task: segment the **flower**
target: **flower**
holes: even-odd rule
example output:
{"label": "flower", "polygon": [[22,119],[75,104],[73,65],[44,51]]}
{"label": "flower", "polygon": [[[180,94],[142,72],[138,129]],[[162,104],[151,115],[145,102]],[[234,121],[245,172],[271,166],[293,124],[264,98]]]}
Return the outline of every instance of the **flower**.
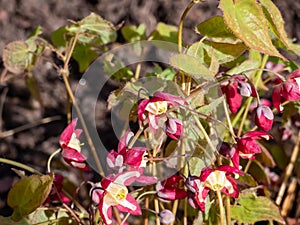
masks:
{"label": "flower", "polygon": [[261,105],[256,108],[254,119],[255,121],[255,123],[260,129],[264,131],[268,131],[272,128],[274,117],[272,110],[267,106]]}
{"label": "flower", "polygon": [[[148,115],[148,125],[155,134],[160,127],[159,117],[160,118],[165,115],[168,118],[163,122],[167,122],[166,129],[167,134],[172,138],[176,140],[178,139],[177,135],[182,133],[182,124],[179,120],[175,121],[173,117],[170,122],[170,118],[166,115],[167,111],[170,106],[177,106],[182,105],[187,103],[183,98],[170,94],[156,91],[153,96],[148,99],[142,100],[138,106],[138,116],[141,121],[145,121],[147,117],[146,117],[145,113],[149,114]],[[172,127],[170,129],[171,124],[172,122]],[[181,130],[179,133],[179,128]]]}
{"label": "flower", "polygon": [[224,193],[229,196],[236,198],[239,196],[239,192],[237,186],[234,179],[231,176],[231,174],[235,174],[242,175],[244,174],[239,170],[233,167],[226,165],[222,165],[215,169],[209,168],[204,168],[201,172],[199,179],[203,184],[203,186],[208,188],[211,190],[216,191],[220,191]]}
{"label": "flower", "polygon": [[166,210],[162,210],[158,215],[161,223],[164,224],[169,224],[174,222],[175,221],[175,217],[173,213],[169,210],[165,209]]}
{"label": "flower", "polygon": [[62,148],[62,154],[63,158],[67,163],[76,168],[83,170],[90,170],[85,162],[87,158],[81,153],[81,145],[79,139],[80,134],[82,133],[82,129],[75,129],[77,122],[78,118],[75,118],[65,129],[62,133],[60,137],[59,142]]}
{"label": "flower", "polygon": [[178,199],[182,199],[186,197],[187,196],[187,192],[183,189],[184,179],[183,177],[177,175],[173,175],[165,180],[157,182],[156,187],[157,194],[160,199],[165,202],[174,200]]}
{"label": "flower", "polygon": [[165,124],[165,131],[167,135],[171,138],[175,140],[178,140],[182,135],[183,130],[183,126],[182,122],[179,119],[175,118],[168,118]]}
{"label": "flower", "polygon": [[107,163],[107,166],[113,171],[118,173],[123,172],[126,170],[129,171],[133,170],[138,171],[140,172],[140,176],[136,179],[137,182],[142,183],[149,184],[158,182],[156,177],[141,175],[143,174],[146,167],[147,160],[146,157],[146,148],[144,147],[133,147],[129,149],[126,144],[133,135],[133,133],[128,130],[123,136],[120,140],[118,146],[118,151],[116,152],[112,149],[108,154],[106,159]]}
{"label": "flower", "polygon": [[240,107],[242,103],[242,96],[249,97],[249,96],[256,97],[256,91],[253,85],[249,83],[246,82],[244,76],[235,75],[231,77],[230,78],[230,79],[225,81],[221,83],[221,89],[223,93],[226,97],[227,102],[229,106],[229,108],[232,113],[236,113]]}
{"label": "flower", "polygon": [[112,216],[112,207],[116,207],[119,211],[123,212],[127,212],[134,215],[141,215],[141,210],[139,205],[135,199],[128,193],[128,189],[124,184],[129,183],[139,176],[139,172],[135,171],[128,172],[120,173],[117,175],[112,174],[102,179],[100,183],[95,184],[95,186],[91,190],[92,201],[99,205],[98,206],[100,213],[101,217],[106,225],[109,225],[113,223]]}
{"label": "flower", "polygon": [[259,139],[264,139],[268,140],[272,138],[273,137],[265,132],[256,131],[252,131],[247,133],[237,140],[237,143],[235,147],[235,152],[234,152],[232,157],[232,161],[235,167],[238,168],[239,166],[239,157],[245,158],[251,160],[255,159],[255,154],[257,154],[261,152],[261,150],[260,145],[255,141]]}
{"label": "flower", "polygon": [[193,176],[189,176],[186,181],[186,184],[188,192],[188,199],[189,203],[192,207],[196,209],[200,209],[202,211],[206,210],[205,209],[205,201],[210,189],[204,186],[199,177]]}
{"label": "flower", "polygon": [[300,69],[297,69],[287,76],[285,82],[281,81],[281,83],[275,86],[272,93],[272,98],[274,107],[280,112],[282,112],[283,108],[281,104],[284,101],[296,101],[300,100]]}
{"label": "flower", "polygon": [[[64,178],[62,175],[58,174],[57,173],[54,177],[54,178],[51,191],[44,203],[44,204],[51,203],[57,203],[61,201],[63,201],[61,202],[67,204],[71,201],[70,200],[67,196],[62,193],[63,183]],[[55,189],[54,187],[55,185]]]}

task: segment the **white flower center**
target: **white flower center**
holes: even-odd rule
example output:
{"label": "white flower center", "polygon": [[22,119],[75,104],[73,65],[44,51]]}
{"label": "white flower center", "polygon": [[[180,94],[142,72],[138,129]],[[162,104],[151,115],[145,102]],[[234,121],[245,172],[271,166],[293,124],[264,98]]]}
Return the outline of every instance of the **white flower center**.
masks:
{"label": "white flower center", "polygon": [[72,133],[71,139],[70,140],[67,146],[70,148],[77,150],[79,152],[81,152],[81,147],[79,139],[77,138],[75,133]]}
{"label": "white flower center", "polygon": [[227,174],[223,171],[214,171],[208,176],[204,183],[205,183],[206,187],[207,186],[211,189],[215,191],[219,191],[225,187],[227,182],[226,175]]}
{"label": "white flower center", "polygon": [[156,102],[152,102],[148,103],[145,109],[145,110],[154,115],[160,115],[166,112],[168,107],[168,102],[166,101],[158,101]]}
{"label": "white flower center", "polygon": [[125,200],[128,193],[128,191],[126,187],[122,185],[113,182],[108,186],[107,190],[106,188],[107,194],[105,200],[107,201],[106,204],[112,205],[116,205],[120,204],[123,200]]}

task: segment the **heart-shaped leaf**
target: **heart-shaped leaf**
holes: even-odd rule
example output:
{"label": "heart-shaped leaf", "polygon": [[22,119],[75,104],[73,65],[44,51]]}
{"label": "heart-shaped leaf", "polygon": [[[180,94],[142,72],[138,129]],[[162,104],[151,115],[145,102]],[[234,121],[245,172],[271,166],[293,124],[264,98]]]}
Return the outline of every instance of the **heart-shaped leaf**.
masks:
{"label": "heart-shaped leaf", "polygon": [[48,175],[42,175],[44,176],[37,175],[33,175],[28,177],[24,177],[20,180],[13,186],[9,192],[7,201],[9,206],[14,209],[13,213],[11,217],[13,220],[17,221],[21,220],[24,216],[26,216],[38,208],[46,199],[51,189],[53,181],[53,177]]}

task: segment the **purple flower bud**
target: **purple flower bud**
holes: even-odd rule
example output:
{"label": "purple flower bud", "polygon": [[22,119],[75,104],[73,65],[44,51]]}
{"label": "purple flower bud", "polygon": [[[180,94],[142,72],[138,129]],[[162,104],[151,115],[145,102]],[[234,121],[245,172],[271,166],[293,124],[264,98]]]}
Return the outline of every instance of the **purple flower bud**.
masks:
{"label": "purple flower bud", "polygon": [[159,218],[161,223],[164,224],[169,224],[174,222],[175,221],[175,217],[173,213],[169,210],[166,209],[162,211],[159,214]]}

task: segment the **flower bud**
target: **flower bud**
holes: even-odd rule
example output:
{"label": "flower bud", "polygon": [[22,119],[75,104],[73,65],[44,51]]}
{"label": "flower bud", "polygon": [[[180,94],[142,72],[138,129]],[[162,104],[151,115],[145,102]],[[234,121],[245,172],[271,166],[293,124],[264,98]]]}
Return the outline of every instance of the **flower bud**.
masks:
{"label": "flower bud", "polygon": [[257,107],[255,115],[255,124],[262,130],[267,132],[268,131],[272,128],[274,117],[272,110],[267,106],[266,106],[261,105]]}
{"label": "flower bud", "polygon": [[161,223],[164,224],[169,224],[174,222],[175,221],[175,217],[173,213],[169,210],[166,209],[162,211],[159,214],[159,218]]}

